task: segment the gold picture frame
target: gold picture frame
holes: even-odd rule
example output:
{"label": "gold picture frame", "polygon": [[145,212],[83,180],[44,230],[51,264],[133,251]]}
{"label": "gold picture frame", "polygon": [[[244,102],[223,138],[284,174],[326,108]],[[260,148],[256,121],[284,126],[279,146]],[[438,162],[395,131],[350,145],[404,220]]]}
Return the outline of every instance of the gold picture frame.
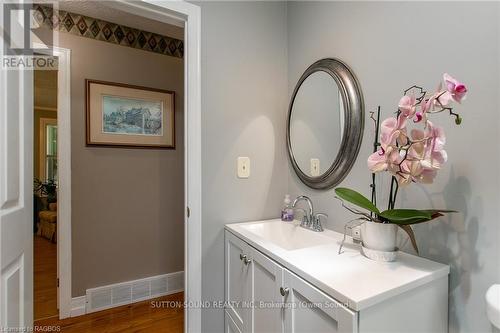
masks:
{"label": "gold picture frame", "polygon": [[175,149],[175,92],[167,90],[110,82],[86,79],[86,146],[134,148],[165,149]]}

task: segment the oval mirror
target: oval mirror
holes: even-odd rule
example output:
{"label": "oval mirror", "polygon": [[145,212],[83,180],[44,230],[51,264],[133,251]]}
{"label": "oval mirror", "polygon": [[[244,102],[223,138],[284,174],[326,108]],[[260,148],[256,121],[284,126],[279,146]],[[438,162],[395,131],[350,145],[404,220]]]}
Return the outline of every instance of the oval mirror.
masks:
{"label": "oval mirror", "polygon": [[364,124],[364,106],[360,86],[351,70],[342,62],[336,59],[327,58],[317,61],[306,70],[299,80],[292,95],[287,120],[287,142],[289,156],[295,171],[300,179],[311,188],[320,189],[327,189],[337,185],[343,180],[350,170],[357,156],[362,139]]}

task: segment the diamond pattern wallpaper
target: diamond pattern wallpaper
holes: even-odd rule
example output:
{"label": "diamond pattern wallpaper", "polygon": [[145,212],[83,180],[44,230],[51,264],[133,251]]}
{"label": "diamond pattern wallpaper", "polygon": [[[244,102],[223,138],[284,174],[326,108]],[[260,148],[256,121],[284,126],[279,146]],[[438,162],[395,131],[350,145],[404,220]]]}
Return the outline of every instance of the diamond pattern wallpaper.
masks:
{"label": "diamond pattern wallpaper", "polygon": [[132,28],[125,26],[65,11],[54,11],[51,7],[38,4],[34,6],[34,17],[39,26],[43,26],[53,30],[102,41],[152,52],[179,58],[183,58],[184,48],[183,41],[178,39]]}

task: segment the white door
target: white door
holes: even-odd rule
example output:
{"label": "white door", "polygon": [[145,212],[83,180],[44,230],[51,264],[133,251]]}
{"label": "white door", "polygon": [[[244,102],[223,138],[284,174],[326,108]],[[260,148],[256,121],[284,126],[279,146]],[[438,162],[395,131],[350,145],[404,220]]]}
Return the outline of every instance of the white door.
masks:
{"label": "white door", "polygon": [[248,305],[251,299],[250,250],[250,246],[229,232],[225,231],[225,261],[226,282],[225,299],[228,304],[226,310],[239,328],[244,333],[249,332],[244,328],[248,327],[250,313]]}
{"label": "white door", "polygon": [[[0,69],[0,269],[0,331],[9,328],[28,327],[32,326],[33,316],[33,206],[32,180],[33,138],[33,76],[31,71],[6,70]],[[3,55],[3,36],[0,36],[0,49]],[[3,17],[3,8],[0,8],[0,17]]]}
{"label": "white door", "polygon": [[279,290],[283,287],[283,268],[279,265],[258,251],[252,248],[251,253],[252,295],[253,306],[251,314],[250,327],[249,331],[253,333],[283,333],[282,313],[283,309],[281,306],[284,299]]}
{"label": "white door", "polygon": [[349,333],[353,333],[358,332],[357,326],[357,314],[354,312],[344,307],[339,303],[304,280],[285,269],[284,274],[284,284],[286,288],[286,295],[285,299],[287,303],[285,307],[284,318],[285,332],[302,333],[334,333],[338,332]]}

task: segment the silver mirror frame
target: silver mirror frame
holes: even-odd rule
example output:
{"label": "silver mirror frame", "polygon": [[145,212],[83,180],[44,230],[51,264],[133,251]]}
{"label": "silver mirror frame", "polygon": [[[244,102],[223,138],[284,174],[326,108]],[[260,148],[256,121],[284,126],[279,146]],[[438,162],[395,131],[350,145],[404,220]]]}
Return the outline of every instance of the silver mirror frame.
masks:
{"label": "silver mirror frame", "polygon": [[[296,173],[302,182],[311,188],[321,190],[329,189],[339,184],[348,174],[357,158],[363,137],[364,127],[364,102],[360,84],[351,69],[343,62],[337,59],[331,58],[326,58],[317,61],[307,68],[297,83],[293,92],[288,110],[286,138],[289,158]],[[344,109],[344,128],[343,135],[339,151],[332,165],[322,175],[315,177],[308,176],[300,168],[294,156],[291,145],[290,132],[291,117],[295,98],[303,82],[312,74],[319,71],[323,71],[329,74],[334,79],[338,86],[341,93]]]}

